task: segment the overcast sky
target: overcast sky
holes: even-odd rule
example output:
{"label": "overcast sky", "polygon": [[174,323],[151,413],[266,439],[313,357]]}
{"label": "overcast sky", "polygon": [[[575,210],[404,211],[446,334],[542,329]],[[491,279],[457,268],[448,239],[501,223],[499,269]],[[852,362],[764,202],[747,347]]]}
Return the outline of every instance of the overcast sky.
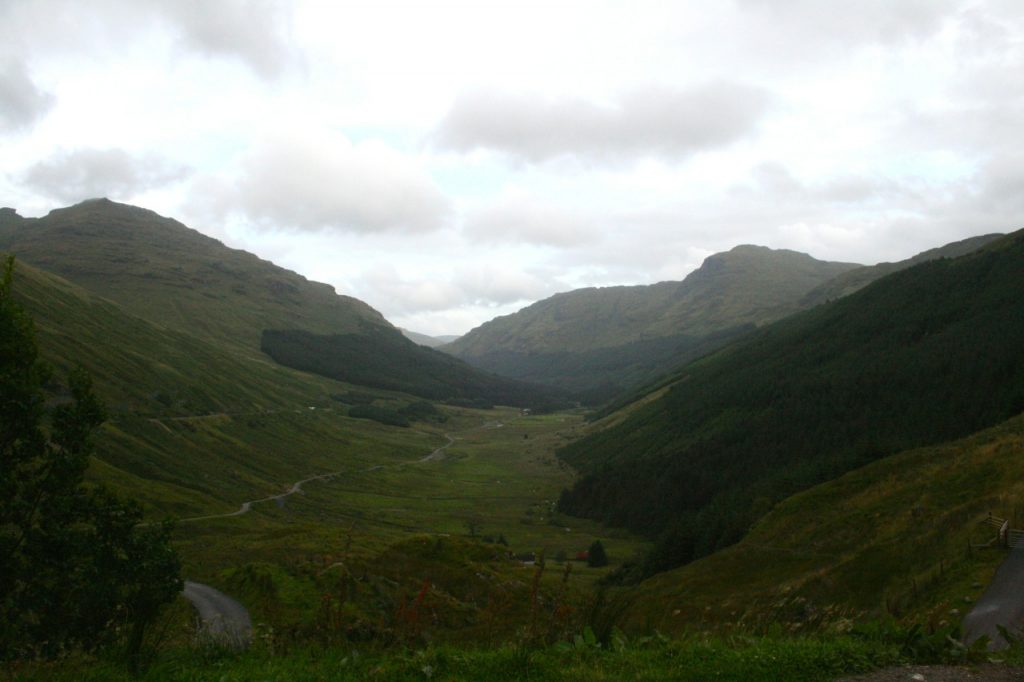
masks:
{"label": "overcast sky", "polygon": [[0,203],[31,217],[97,195],[146,207],[371,303],[396,325],[431,334],[458,333],[561,290],[682,278],[708,255],[744,242],[805,251],[818,258],[869,263],[899,259],[961,237],[1024,227],[1024,4],[1018,0],[751,0],[580,2],[279,2],[264,0],[0,0]]}

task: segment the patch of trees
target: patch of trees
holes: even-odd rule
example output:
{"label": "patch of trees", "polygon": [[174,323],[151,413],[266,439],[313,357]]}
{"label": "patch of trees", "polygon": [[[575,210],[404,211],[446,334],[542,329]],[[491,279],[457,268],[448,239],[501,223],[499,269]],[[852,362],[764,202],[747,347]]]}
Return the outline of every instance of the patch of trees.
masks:
{"label": "patch of trees", "polygon": [[413,421],[428,421],[436,423],[443,423],[447,420],[447,416],[440,412],[432,403],[425,401],[414,401],[398,409],[365,403],[356,404],[349,408],[348,417],[370,419],[384,424],[402,427],[409,427]]}
{"label": "patch of trees", "polygon": [[599,540],[595,540],[590,546],[587,553],[587,564],[591,567],[603,567],[608,565],[608,558],[602,542]]}
{"label": "patch of trees", "polygon": [[92,391],[90,378],[81,369],[69,373],[65,396],[50,407],[44,387],[58,386],[50,369],[39,359],[32,320],[11,298],[13,258],[7,258],[0,283],[0,577],[0,660],[54,655],[72,648],[92,649],[116,639],[124,631],[129,660],[136,668],[145,633],[162,605],[173,600],[181,588],[179,559],[170,546],[170,524],[139,525],[142,517],[138,504],[120,499],[105,489],[85,485],[84,476],[93,447],[90,433],[105,419],[104,409]]}
{"label": "patch of trees", "polygon": [[369,326],[364,333],[354,334],[324,335],[298,330],[266,330],[262,333],[261,349],[279,364],[338,380],[363,386],[404,392],[431,400],[443,401],[464,400],[531,408],[540,411],[570,406],[566,394],[561,390],[509,379],[483,372],[450,355],[413,343],[396,330]]}
{"label": "patch of trees", "polygon": [[399,414],[411,421],[423,421],[437,423],[443,423],[447,421],[447,416],[438,410],[433,403],[426,401],[413,401],[398,410]]}
{"label": "patch of trees", "polygon": [[354,418],[369,419],[383,424],[401,427],[409,427],[411,424],[410,420],[397,411],[384,407],[370,404],[372,405],[355,405],[348,409],[348,416]]}
{"label": "patch of trees", "polygon": [[1020,232],[960,259],[929,262],[886,277],[851,296],[776,323],[726,349],[685,367],[667,395],[638,409],[620,424],[566,446],[559,455],[584,473],[577,483],[561,495],[558,510],[634,529],[657,539],[643,567],[643,575],[677,566],[736,542],[775,502],[873,460],[903,450],[963,437],[1024,412],[1024,237]]}

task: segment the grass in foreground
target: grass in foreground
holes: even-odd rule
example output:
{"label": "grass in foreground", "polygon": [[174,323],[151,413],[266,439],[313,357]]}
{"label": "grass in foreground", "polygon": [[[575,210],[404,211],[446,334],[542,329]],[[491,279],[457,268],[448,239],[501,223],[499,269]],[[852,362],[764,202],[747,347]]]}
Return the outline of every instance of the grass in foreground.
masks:
{"label": "grass in foreground", "polygon": [[[582,636],[574,642],[534,649],[513,644],[483,650],[433,646],[422,650],[382,651],[344,647],[295,651],[280,657],[261,651],[234,654],[208,649],[185,648],[166,652],[140,679],[151,681],[216,681],[425,680],[733,680],[741,681],[830,680],[842,674],[863,672],[908,661],[897,643],[845,636],[813,638],[752,638],[668,640],[657,636],[628,641],[621,637],[603,649]],[[14,680],[132,680],[121,667],[101,660],[73,659],[56,664],[27,666],[11,675]]]}

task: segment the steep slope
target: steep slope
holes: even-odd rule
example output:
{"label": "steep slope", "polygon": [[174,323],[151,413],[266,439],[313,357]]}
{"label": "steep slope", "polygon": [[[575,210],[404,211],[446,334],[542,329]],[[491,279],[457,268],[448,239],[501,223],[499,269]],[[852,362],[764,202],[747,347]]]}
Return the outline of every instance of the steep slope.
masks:
{"label": "steep slope", "polygon": [[778,319],[799,309],[799,300],[814,287],[857,266],[853,264],[821,262],[801,253],[751,246],[738,246],[730,251],[708,257],[702,266],[681,282],[664,282],[647,286],[588,288],[560,294],[532,305],[512,315],[496,318],[441,349],[476,365],[506,376],[566,386],[585,393],[594,391],[606,398],[625,387],[708,351],[765,322]]}
{"label": "steep slope", "polygon": [[336,383],[276,366],[270,359],[240,355],[180,331],[164,329],[130,314],[116,304],[52,274],[16,260],[14,296],[33,317],[43,357],[61,371],[82,364],[94,378],[99,393],[113,413],[127,412],[157,416],[193,415],[213,412],[267,409],[283,405],[292,406],[324,401]]}
{"label": "steep slope", "polygon": [[16,261],[12,294],[33,318],[41,356],[58,369],[48,388],[58,400],[64,392],[65,370],[81,364],[90,374],[111,416],[96,435],[97,451],[89,477],[141,500],[149,510],[188,516],[237,510],[237,500],[259,498],[279,491],[282,482],[298,480],[312,473],[357,466],[371,458],[420,456],[443,441],[419,431],[386,428],[371,422],[345,418],[345,411],[331,396],[348,388],[333,381],[282,367],[263,357],[251,357],[183,332],[165,329],[127,313],[118,305],[51,274]]}
{"label": "steep slope", "polygon": [[[9,209],[0,214],[0,250],[14,253],[21,260],[66,279],[121,306],[126,311],[163,328],[182,332],[258,361],[263,361],[263,338],[268,330],[343,339],[347,348],[358,347],[362,358],[379,369],[399,368],[399,377],[391,370],[386,380],[365,372],[349,376],[366,385],[380,387],[401,385],[403,390],[437,398],[435,374],[424,369],[436,364],[430,351],[406,339],[376,311],[358,299],[337,295],[331,287],[305,278],[244,251],[232,249],[173,220],[144,209],[100,199],[53,211],[40,219],[23,219]],[[472,386],[496,388],[508,380],[486,376],[458,361],[449,373],[451,389],[446,396],[492,401],[499,393],[475,394]],[[531,403],[529,386],[509,384],[510,392],[523,397],[519,404]],[[313,362],[289,363],[295,368],[313,372],[321,363]],[[535,390],[540,402],[555,394],[551,389]],[[316,350],[332,354],[329,343],[319,343]],[[279,343],[274,358],[295,357],[281,352]]]}
{"label": "steep slope", "polygon": [[964,596],[975,597],[1003,555],[1001,550],[967,551],[968,543],[981,544],[994,538],[994,527],[981,523],[989,512],[1013,519],[1014,528],[1024,522],[1020,501],[1024,488],[1024,415],[961,440],[904,452],[867,465],[782,501],[755,525],[741,542],[689,565],[651,578],[638,588],[635,609],[649,626],[670,632],[700,623],[743,622],[750,626],[774,623],[799,627],[864,614],[872,617],[913,615],[928,623],[951,618],[951,608],[966,610]]}
{"label": "steep slope", "polygon": [[942,258],[956,258],[973,252],[1005,235],[999,234],[987,234],[973,237],[928,250],[902,261],[866,266],[847,271],[816,287],[805,296],[802,302],[808,308],[853,293],[874,281],[894,272],[925,262]]}
{"label": "steep slope", "polygon": [[624,419],[611,414],[609,426],[563,449],[562,457],[585,474],[560,500],[560,510],[662,535],[647,572],[672,567],[736,541],[772,503],[802,489],[894,452],[964,436],[1024,411],[1024,277],[1024,233],[1018,232],[960,259],[932,261],[891,275],[848,297],[783,320],[726,349],[685,367],[663,396],[631,411]]}

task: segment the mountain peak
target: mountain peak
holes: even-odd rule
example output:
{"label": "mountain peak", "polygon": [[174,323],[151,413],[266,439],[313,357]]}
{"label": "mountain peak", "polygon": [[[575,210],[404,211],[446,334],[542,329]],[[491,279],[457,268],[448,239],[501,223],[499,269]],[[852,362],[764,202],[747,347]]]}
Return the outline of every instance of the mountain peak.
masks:
{"label": "mountain peak", "polygon": [[152,210],[124,203],[116,202],[105,197],[98,197],[84,200],[70,206],[51,210],[47,216],[94,215],[100,215],[110,218],[119,218],[136,220],[141,219],[159,220],[178,223],[174,220],[161,215]]}

